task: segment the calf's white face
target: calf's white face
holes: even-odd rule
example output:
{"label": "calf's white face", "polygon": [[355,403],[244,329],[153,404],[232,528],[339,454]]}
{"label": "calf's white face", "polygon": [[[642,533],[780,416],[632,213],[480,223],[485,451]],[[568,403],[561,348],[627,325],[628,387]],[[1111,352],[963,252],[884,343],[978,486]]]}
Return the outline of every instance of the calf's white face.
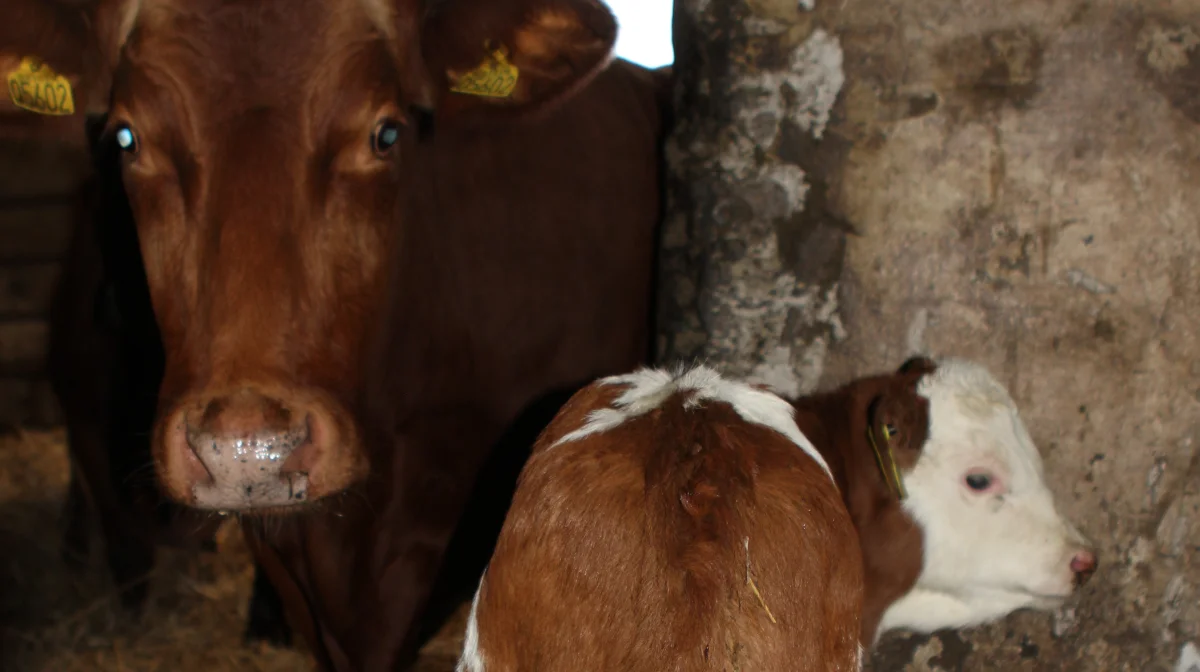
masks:
{"label": "calf's white face", "polygon": [[1057,512],[1053,497],[1045,482],[1042,461],[1008,393],[984,368],[972,363],[953,359],[939,361],[936,370],[922,377],[916,392],[928,401],[928,438],[915,465],[903,476],[908,495],[903,507],[923,530],[925,557],[915,588],[885,611],[879,632],[900,627],[924,632],[980,624],[1022,608],[1052,609],[1073,593],[1078,581],[1096,568],[1095,554],[1080,532]]}

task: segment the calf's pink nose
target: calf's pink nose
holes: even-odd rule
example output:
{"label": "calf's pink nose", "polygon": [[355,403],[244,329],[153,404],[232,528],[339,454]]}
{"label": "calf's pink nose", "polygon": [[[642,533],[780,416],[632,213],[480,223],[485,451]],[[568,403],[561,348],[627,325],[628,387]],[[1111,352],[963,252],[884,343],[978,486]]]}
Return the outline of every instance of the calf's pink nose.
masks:
{"label": "calf's pink nose", "polygon": [[1098,561],[1095,552],[1084,550],[1076,553],[1070,563],[1070,569],[1075,575],[1077,586],[1081,586],[1090,578],[1097,568]]}

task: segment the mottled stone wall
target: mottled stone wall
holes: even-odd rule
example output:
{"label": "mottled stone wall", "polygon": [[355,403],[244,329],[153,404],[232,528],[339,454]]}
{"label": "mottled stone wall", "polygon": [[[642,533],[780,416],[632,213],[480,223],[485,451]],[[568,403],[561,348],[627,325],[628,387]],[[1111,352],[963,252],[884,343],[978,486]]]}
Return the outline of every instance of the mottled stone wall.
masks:
{"label": "mottled stone wall", "polygon": [[[662,335],[658,351],[665,360],[702,358],[733,373],[793,394],[812,388],[819,380],[829,344],[841,336],[838,308],[838,284],[846,251],[845,224],[824,209],[828,175],[841,165],[840,143],[823,141],[833,108],[844,85],[843,50],[837,38],[822,29],[776,22],[745,2],[684,2],[676,11],[676,48],[679,84],[675,101],[679,115],[666,152],[670,169],[668,214],[663,235]],[[796,14],[796,3],[785,3]]]}
{"label": "mottled stone wall", "polygon": [[1101,547],[1102,568],[1077,601],[1057,614],[1019,614],[998,625],[931,637],[889,636],[875,655],[874,670],[1053,670],[1157,672],[1170,670],[1184,642],[1200,638],[1200,4],[1194,0],[1095,1],[855,0],[709,2],[680,0],[677,19],[680,119],[668,157],[675,172],[664,262],[663,356],[707,358],[729,370],[776,384],[786,393],[828,387],[860,374],[892,368],[916,351],[982,360],[1009,385],[1045,458],[1047,474],[1063,508]]}

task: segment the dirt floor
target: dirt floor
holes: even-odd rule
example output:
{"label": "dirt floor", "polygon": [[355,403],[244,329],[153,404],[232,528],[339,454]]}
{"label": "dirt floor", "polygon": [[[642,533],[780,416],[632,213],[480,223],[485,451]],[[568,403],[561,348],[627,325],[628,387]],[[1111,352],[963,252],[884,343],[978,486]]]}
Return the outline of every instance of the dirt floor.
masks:
{"label": "dirt floor", "polygon": [[[138,621],[121,614],[112,586],[96,553],[87,570],[73,571],[61,560],[62,508],[69,476],[63,432],[17,432],[0,437],[0,459],[6,468],[0,472],[0,670],[7,672],[142,672],[307,671],[315,668],[304,651],[243,647],[241,639],[253,574],[236,522],[221,528],[218,553],[190,554],[162,551],[146,612]],[[460,613],[424,651],[418,672],[450,672],[461,645],[465,613]]]}

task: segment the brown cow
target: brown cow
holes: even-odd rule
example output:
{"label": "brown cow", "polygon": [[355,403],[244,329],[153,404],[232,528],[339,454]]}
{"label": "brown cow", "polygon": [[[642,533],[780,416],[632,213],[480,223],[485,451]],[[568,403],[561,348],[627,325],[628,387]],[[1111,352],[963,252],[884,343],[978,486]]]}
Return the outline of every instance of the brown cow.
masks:
{"label": "brown cow", "polygon": [[[724,669],[727,659],[710,655],[735,641],[753,656],[767,643],[795,637],[797,627],[822,632],[802,615],[817,613],[811,592],[796,592],[777,572],[811,578],[830,557],[830,543],[805,542],[817,528],[809,511],[790,511],[807,536],[760,512],[764,501],[820,501],[819,479],[793,482],[803,492],[767,490],[762,484],[778,477],[778,465],[753,460],[745,439],[704,442],[695,436],[735,436],[728,423],[766,422],[766,413],[709,411],[710,399],[737,398],[748,408],[751,391],[699,368],[673,378],[653,370],[603,380],[581,392],[546,432],[523,474],[504,528],[471,610],[459,672],[494,672],[513,669]],[[1059,515],[1044,481],[1041,459],[1008,393],[984,368],[964,360],[913,358],[892,375],[870,377],[795,402],[795,427],[778,430],[803,447],[814,445],[834,476],[857,531],[865,582],[861,628],[861,645],[869,648],[886,629],[906,628],[922,632],[976,625],[1024,608],[1048,609],[1060,605],[1097,569],[1096,553],[1072,524]],[[762,565],[759,591],[772,611],[796,615],[729,636],[718,628],[736,629],[747,615],[735,609],[715,617],[709,596],[715,572],[729,572],[738,558],[738,539],[753,523],[763,549],[748,558]],[[806,656],[743,658],[747,669],[787,669],[803,659],[810,670],[820,646],[809,643]],[[723,596],[745,607],[745,588],[732,589],[727,576]],[[777,428],[793,422],[790,413],[773,422]],[[735,462],[733,445],[748,453]],[[679,390],[713,390],[682,397]],[[844,588],[829,584],[828,592],[839,596]]]}
{"label": "brown cow", "polygon": [[496,549],[473,604],[460,672],[527,670],[776,670],[849,671],[862,669],[859,639],[863,581],[856,533],[825,462],[796,426],[791,405],[773,394],[723,378],[710,368],[698,367],[675,374],[648,369],[599,381],[576,394],[541,436],[524,471]]}
{"label": "brown cow", "polygon": [[[648,356],[653,257],[659,206],[659,91],[653,74],[610,57],[617,24],[599,0],[100,0],[95,3],[6,0],[0,14],[0,69],[11,71],[25,56],[37,56],[72,83],[76,108],[107,112],[106,138],[124,151],[118,162],[133,213],[165,361],[153,442],[158,478],[168,495],[194,507],[247,514],[248,539],[321,662],[329,669],[393,670],[410,660],[418,642],[414,633],[480,464],[522,409],[547,394],[634,367]],[[27,77],[24,102],[37,99],[40,79]]]}

